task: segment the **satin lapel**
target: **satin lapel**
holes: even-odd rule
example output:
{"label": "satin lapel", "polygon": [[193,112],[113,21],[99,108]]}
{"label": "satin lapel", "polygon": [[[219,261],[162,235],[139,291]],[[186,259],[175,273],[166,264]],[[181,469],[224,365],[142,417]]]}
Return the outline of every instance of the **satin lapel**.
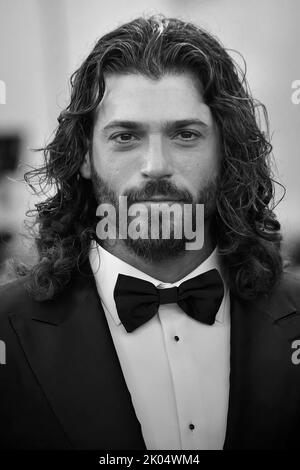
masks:
{"label": "satin lapel", "polygon": [[146,449],[142,436],[140,425],[136,417],[132,403],[113,344],[107,323],[96,289],[93,279],[80,278],[61,296],[59,301],[32,303],[34,312],[28,312],[24,315],[12,315],[11,320],[29,362],[60,423],[74,448],[83,449]]}
{"label": "satin lapel", "polygon": [[[293,298],[286,293],[285,288],[281,286],[271,300],[266,300],[258,302],[244,302],[231,295],[231,360],[229,404],[226,437],[223,449],[282,449],[293,447],[295,436],[299,434],[296,430],[299,425],[299,405],[300,383],[299,370],[292,362],[291,358],[293,351],[291,344],[292,339],[300,336],[300,316]],[[299,309],[300,298],[297,304]]]}

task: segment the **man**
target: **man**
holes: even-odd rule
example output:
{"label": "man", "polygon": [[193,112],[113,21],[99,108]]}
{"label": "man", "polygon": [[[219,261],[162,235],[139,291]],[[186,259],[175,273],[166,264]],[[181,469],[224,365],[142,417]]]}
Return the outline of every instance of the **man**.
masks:
{"label": "man", "polygon": [[[56,186],[56,193],[37,205],[37,227],[36,239],[40,260],[21,280],[7,285],[1,292],[1,338],[6,344],[6,364],[1,366],[0,411],[2,448],[67,449],[285,449],[298,446],[300,411],[300,370],[292,359],[300,332],[299,309],[300,302],[299,281],[282,272],[279,225],[272,211],[273,189],[268,158],[272,149],[267,137],[259,128],[256,119],[257,108],[245,80],[228,54],[215,38],[192,24],[162,17],[138,18],[102,37],[72,78],[72,94],[69,106],[62,112],[55,137],[45,150],[46,166],[30,174]],[[129,230],[136,204],[146,208],[146,218],[139,219],[141,236],[104,236],[99,224],[110,206],[121,214],[121,198],[126,198]],[[187,236],[176,237],[175,233],[182,220],[184,206],[192,207],[192,226],[205,233],[203,246],[186,249]],[[163,237],[163,211],[176,203],[179,210],[170,221],[170,237]],[[159,237],[147,237],[152,215],[151,208],[159,214],[154,231],[158,229]],[[204,211],[200,228],[196,212],[202,204]]]}

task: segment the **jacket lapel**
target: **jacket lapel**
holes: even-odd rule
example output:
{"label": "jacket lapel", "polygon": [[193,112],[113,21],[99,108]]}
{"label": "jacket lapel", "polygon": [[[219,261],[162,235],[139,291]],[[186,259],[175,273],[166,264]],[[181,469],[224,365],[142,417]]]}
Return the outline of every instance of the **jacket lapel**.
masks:
{"label": "jacket lapel", "polygon": [[300,388],[299,371],[291,359],[293,351],[291,344],[292,340],[300,337],[300,315],[299,311],[300,299],[299,284],[292,289],[286,278],[270,299],[264,299],[254,302],[245,302],[231,295],[231,364],[229,405],[226,437],[223,449],[285,449],[296,445],[295,441],[298,434],[296,430],[299,425],[299,398]]}
{"label": "jacket lapel", "polygon": [[74,448],[87,449],[145,449],[140,426],[135,414],[130,395],[126,386],[122,372],[93,278],[89,279],[81,277],[56,300],[32,304],[33,311],[20,315],[12,315],[11,320],[29,362],[55,414]]}

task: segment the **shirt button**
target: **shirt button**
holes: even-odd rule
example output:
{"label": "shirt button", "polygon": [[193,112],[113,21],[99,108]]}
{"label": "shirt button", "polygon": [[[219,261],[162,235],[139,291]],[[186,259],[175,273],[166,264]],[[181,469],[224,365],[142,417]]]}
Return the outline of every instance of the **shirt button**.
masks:
{"label": "shirt button", "polygon": [[175,334],[174,339],[177,343],[179,341],[179,337],[176,335]]}
{"label": "shirt button", "polygon": [[189,429],[193,430],[195,427],[195,425],[191,423],[190,425],[189,423]]}

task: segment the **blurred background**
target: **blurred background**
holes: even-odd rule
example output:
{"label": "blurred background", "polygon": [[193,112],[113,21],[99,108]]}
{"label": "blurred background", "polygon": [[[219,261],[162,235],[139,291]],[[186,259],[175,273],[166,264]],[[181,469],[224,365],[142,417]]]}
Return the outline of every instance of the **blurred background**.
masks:
{"label": "blurred background", "polygon": [[[143,14],[161,13],[192,21],[205,28],[217,36],[226,47],[241,52],[247,63],[247,75],[253,95],[266,105],[269,113],[275,162],[275,176],[287,189],[286,196],[275,210],[282,224],[284,239],[283,252],[290,256],[293,269],[297,270],[300,263],[300,156],[299,151],[300,105],[292,102],[292,83],[300,79],[300,0],[168,0],[0,0],[0,284],[12,277],[7,260],[12,256],[27,262],[32,262],[36,255],[30,238],[24,236],[24,223],[25,213],[37,200],[22,181],[24,172],[42,162],[42,154],[30,150],[45,145],[50,139],[56,127],[58,115],[68,102],[70,76],[93,46],[97,38],[121,24]],[[277,200],[283,195],[278,187]],[[237,53],[232,52],[233,57],[239,61]]]}

